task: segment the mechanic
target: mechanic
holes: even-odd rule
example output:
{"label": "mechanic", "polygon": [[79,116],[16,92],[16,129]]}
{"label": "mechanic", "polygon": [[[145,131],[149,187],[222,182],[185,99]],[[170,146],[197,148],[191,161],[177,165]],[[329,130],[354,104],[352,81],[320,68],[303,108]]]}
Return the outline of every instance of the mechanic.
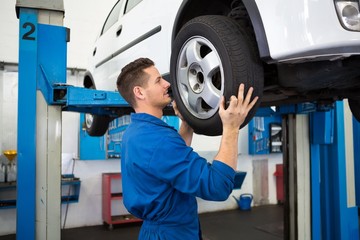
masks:
{"label": "mechanic", "polygon": [[231,96],[229,106],[225,110],[225,98],[221,97],[219,113],[223,126],[223,133],[219,150],[212,163],[198,155],[190,146],[194,130],[184,121],[179,113],[174,101],[173,106],[176,114],[182,119],[179,132],[160,119],[163,115],[163,110],[172,100],[169,94],[170,83],[164,80],[155,66],[153,61],[147,58],[140,58],[130,63],[123,68],[117,80],[117,87],[121,95],[134,109],[135,113],[131,114],[131,121],[123,136],[121,160],[122,184],[124,199],[124,204],[129,212],[143,221],[139,236],[140,240],[149,239],[202,239],[199,221],[196,197],[214,201],[223,201],[227,199],[233,190],[235,171],[237,164],[239,127],[258,98],[256,96],[250,103],[253,88],[250,88],[244,99],[244,84],[240,85],[237,97]]}

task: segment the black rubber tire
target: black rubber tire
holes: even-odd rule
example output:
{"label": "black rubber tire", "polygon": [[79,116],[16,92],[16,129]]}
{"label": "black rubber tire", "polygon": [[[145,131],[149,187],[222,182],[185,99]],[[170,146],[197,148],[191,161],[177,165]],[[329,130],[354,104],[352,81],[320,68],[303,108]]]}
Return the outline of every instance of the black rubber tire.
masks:
{"label": "black rubber tire", "polygon": [[[183,80],[179,79],[180,65],[185,63],[180,58],[183,50],[188,42],[195,38],[203,38],[210,42],[216,50],[221,63],[220,69],[224,70],[220,72],[221,84],[221,91],[227,101],[233,95],[237,96],[238,88],[240,83],[244,83],[246,93],[250,86],[254,87],[253,97],[257,96],[261,99],[263,91],[263,84],[264,80],[262,63],[261,63],[255,43],[252,43],[245,30],[234,20],[225,16],[210,15],[194,18],[185,24],[178,34],[173,44],[170,66],[172,89],[176,103],[180,112],[196,133],[211,136],[222,135],[222,123],[218,113],[218,105],[210,110],[213,114],[205,118],[200,118],[194,114],[194,110],[189,108],[190,103],[186,102],[186,97],[178,85],[182,81],[189,81],[189,74],[186,75],[187,79]],[[255,114],[260,103],[260,99],[249,114],[240,128],[244,127],[251,119]]]}
{"label": "black rubber tire", "polygon": [[[89,136],[98,137],[105,135],[106,131],[107,132],[109,125],[109,123],[114,119],[106,115],[95,115],[88,113],[87,112],[84,116],[84,123],[86,131],[87,132]],[[87,115],[91,115],[92,117],[92,121],[90,124],[87,120]],[[93,86],[95,85],[91,85],[87,87],[90,89],[97,89]],[[85,87],[86,87],[85,83],[84,86]]]}
{"label": "black rubber tire", "polygon": [[360,122],[360,99],[348,99],[350,109],[353,115],[358,122]]}
{"label": "black rubber tire", "polygon": [[91,136],[97,137],[102,136],[107,132],[109,124],[112,120],[113,119],[108,116],[104,115],[92,115],[93,118],[92,123],[91,125],[85,124],[88,135]]}

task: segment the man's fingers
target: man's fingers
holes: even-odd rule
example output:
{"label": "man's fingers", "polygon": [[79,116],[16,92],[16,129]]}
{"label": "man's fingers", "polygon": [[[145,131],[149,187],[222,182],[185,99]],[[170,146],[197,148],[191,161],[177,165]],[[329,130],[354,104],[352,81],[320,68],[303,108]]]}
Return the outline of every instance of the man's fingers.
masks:
{"label": "man's fingers", "polygon": [[248,105],[251,99],[251,98],[253,91],[253,87],[250,87],[248,91],[245,99],[244,104]]}
{"label": "man's fingers", "polygon": [[221,110],[225,109],[225,98],[223,95],[220,100],[220,102],[219,106],[220,110]]}
{"label": "man's fingers", "polygon": [[256,103],[258,99],[258,96],[254,97],[254,99],[250,102],[252,103],[249,103],[247,107],[248,109],[248,111],[253,108],[253,107]]}
{"label": "man's fingers", "polygon": [[177,107],[175,100],[173,101],[172,102],[172,106],[174,110],[176,115],[177,115],[178,110]]}
{"label": "man's fingers", "polygon": [[[243,107],[248,110],[252,108],[256,103],[258,99],[257,95],[252,101],[251,98],[252,97],[254,90],[251,86],[247,92],[246,96],[244,96],[245,94],[245,87],[243,83],[239,84],[238,95],[237,97],[233,95],[230,98],[227,103],[228,103],[228,108],[229,106],[234,107]],[[222,96],[220,105],[225,109],[224,96]]]}
{"label": "man's fingers", "polygon": [[238,99],[242,101],[244,97],[244,85],[245,84],[241,83],[238,90]]}

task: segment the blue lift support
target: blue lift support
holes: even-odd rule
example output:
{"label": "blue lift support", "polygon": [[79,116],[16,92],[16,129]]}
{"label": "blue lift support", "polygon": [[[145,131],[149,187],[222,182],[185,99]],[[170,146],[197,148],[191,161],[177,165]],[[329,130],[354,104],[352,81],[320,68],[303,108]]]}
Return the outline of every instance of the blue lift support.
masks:
{"label": "blue lift support", "polygon": [[16,7],[19,20],[19,81],[18,90],[19,94],[18,103],[18,168],[17,191],[17,239],[60,239],[60,234],[61,164],[61,107],[48,105],[41,90],[45,82],[39,67],[49,70],[51,82],[66,82],[66,50],[67,30],[61,26],[63,19],[63,6],[62,2],[50,4],[51,2],[17,1]]}
{"label": "blue lift support", "polygon": [[282,115],[283,142],[284,150],[283,156],[284,160],[284,191],[285,195],[284,212],[284,239],[294,240],[299,239],[326,240],[359,240],[359,229],[358,210],[360,198],[360,124],[352,117],[350,112],[344,113],[344,102],[336,102],[333,106],[319,109],[316,104],[309,103],[278,107],[275,111],[264,109],[258,115],[278,114]]}
{"label": "blue lift support", "polygon": [[325,239],[333,240],[338,239],[359,239],[359,231],[358,210],[355,200],[355,176],[359,174],[359,168],[354,167],[358,162],[354,156],[354,147],[356,143],[353,138],[359,136],[359,133],[347,130],[352,124],[352,120],[351,113],[345,115],[343,102],[336,102],[335,108],[327,112],[315,112],[310,115],[311,149],[311,174],[312,208],[312,239],[316,240]]}
{"label": "blue lift support", "polygon": [[[19,22],[19,69],[18,148],[17,221],[17,240],[46,239],[60,239],[61,140],[61,111],[70,111],[117,116],[123,111],[128,112],[129,106],[118,93],[80,88],[66,85],[66,55],[69,30],[61,26],[64,12],[62,1],[44,1],[18,0],[16,6]],[[279,107],[276,114],[283,115],[283,133],[284,146],[288,146],[284,153],[284,171],[286,204],[285,205],[285,239],[339,240],[359,240],[359,226],[357,212],[360,200],[360,173],[360,128],[357,122],[353,122],[354,168],[346,169],[346,151],[344,126],[342,102],[337,102],[333,109],[319,112],[314,104],[303,104]],[[352,169],[354,171],[356,187],[349,191],[349,173]],[[356,189],[356,203],[347,196]],[[264,114],[272,114],[270,110]],[[168,110],[171,116],[172,111]]]}
{"label": "blue lift support", "polygon": [[356,200],[356,204],[358,207],[358,211],[360,216],[360,122],[358,121],[353,117],[353,126],[354,146],[354,157],[355,165],[354,163],[355,175],[355,184]]}

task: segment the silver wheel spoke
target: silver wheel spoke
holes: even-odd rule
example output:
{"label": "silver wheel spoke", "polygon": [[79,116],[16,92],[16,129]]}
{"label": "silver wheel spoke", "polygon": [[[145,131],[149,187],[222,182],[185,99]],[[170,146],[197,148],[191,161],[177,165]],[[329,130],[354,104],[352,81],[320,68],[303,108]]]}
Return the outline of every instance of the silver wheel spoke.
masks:
{"label": "silver wheel spoke", "polygon": [[201,110],[201,99],[199,94],[195,94],[194,92],[190,91],[188,97],[188,101],[191,108],[196,112],[200,112]]}
{"label": "silver wheel spoke", "polygon": [[222,95],[220,90],[219,90],[212,84],[211,79],[207,79],[204,90],[203,91],[201,94],[202,99],[213,109],[217,108],[220,100],[221,95]]}
{"label": "silver wheel spoke", "polygon": [[206,56],[206,57],[202,59],[200,63],[199,63],[202,69],[204,74],[206,77],[206,79],[211,81],[211,77],[216,70],[217,72],[220,66],[220,61],[216,53],[216,52],[213,51],[207,55]]}
{"label": "silver wheel spoke", "polygon": [[201,58],[199,54],[200,44],[199,45],[198,41],[191,41],[189,45],[186,49],[186,57],[188,64],[188,66],[192,63],[201,61]]}
{"label": "silver wheel spoke", "polygon": [[188,92],[190,87],[189,85],[188,76],[189,78],[188,73],[188,67],[179,67],[178,74],[178,79],[177,79],[182,86],[187,88],[187,90]]}

